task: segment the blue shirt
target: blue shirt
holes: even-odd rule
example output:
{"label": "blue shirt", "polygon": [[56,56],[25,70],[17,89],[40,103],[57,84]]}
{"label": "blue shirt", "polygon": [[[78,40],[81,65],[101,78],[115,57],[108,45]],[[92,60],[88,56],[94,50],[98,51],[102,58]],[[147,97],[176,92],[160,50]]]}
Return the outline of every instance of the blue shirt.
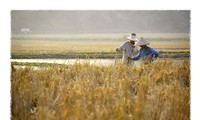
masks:
{"label": "blue shirt", "polygon": [[149,59],[151,63],[155,58],[157,58],[159,56],[159,52],[158,52],[154,49],[147,46],[146,45],[144,49],[140,49],[139,51],[139,55],[135,56],[137,57],[130,58],[135,61],[140,59],[141,58],[144,60]]}

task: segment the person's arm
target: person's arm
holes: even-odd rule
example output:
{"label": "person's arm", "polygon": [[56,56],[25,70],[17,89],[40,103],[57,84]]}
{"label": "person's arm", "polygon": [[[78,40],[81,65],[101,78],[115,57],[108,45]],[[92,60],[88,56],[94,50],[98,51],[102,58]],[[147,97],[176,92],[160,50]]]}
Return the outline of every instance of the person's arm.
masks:
{"label": "person's arm", "polygon": [[140,48],[139,50],[138,47],[135,47],[134,50],[135,53],[139,53]]}
{"label": "person's arm", "polygon": [[151,49],[152,54],[155,58],[159,57],[159,52],[152,48]]}
{"label": "person's arm", "polygon": [[139,54],[136,56],[131,58],[131,60],[134,60],[135,61],[140,59],[141,58],[141,54],[139,50]]}
{"label": "person's arm", "polygon": [[153,61],[158,57],[159,57],[159,52],[152,48],[151,49],[151,54],[152,52],[151,57],[151,61],[150,59],[151,63]]}
{"label": "person's arm", "polygon": [[122,44],[117,48],[116,47],[116,52],[124,51],[126,46],[126,42]]}
{"label": "person's arm", "polygon": [[122,48],[120,47],[118,48],[116,48],[116,52],[118,52],[122,51]]}

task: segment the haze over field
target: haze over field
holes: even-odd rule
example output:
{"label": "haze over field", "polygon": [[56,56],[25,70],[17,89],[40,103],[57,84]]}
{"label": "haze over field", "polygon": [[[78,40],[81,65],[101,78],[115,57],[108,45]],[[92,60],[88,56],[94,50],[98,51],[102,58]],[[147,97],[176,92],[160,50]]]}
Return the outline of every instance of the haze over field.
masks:
{"label": "haze over field", "polygon": [[79,34],[86,33],[129,33],[133,32],[140,33],[190,33],[190,10],[167,10],[163,11],[159,10],[150,10],[152,11],[146,10],[141,11],[129,10],[65,10],[61,11],[55,10],[12,10],[11,13],[11,26],[12,34],[17,34],[21,33],[21,28],[30,28],[31,34],[68,34],[75,33]]}

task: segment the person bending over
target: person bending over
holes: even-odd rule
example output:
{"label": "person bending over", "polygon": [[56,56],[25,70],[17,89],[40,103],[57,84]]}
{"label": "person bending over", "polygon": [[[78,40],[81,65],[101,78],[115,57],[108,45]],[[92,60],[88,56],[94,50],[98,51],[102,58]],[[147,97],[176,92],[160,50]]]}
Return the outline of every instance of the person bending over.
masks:
{"label": "person bending over", "polygon": [[154,61],[158,56],[159,58],[159,52],[152,48],[146,45],[148,45],[151,43],[142,37],[135,43],[135,46],[140,46],[139,54],[137,56],[129,58],[130,59],[134,61],[141,59],[142,59],[143,62],[150,62],[150,63]]}

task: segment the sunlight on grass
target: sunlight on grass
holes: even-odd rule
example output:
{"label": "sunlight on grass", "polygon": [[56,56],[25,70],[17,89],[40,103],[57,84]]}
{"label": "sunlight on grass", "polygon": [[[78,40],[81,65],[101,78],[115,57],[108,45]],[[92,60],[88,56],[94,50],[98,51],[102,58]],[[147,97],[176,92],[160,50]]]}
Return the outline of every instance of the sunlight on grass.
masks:
{"label": "sunlight on grass", "polygon": [[157,60],[151,64],[144,65],[138,68],[131,66],[122,65],[110,66],[101,66],[91,65],[87,63],[83,64],[76,63],[72,65],[54,66],[48,66],[44,69],[40,70],[34,70],[30,68],[20,69],[13,69],[11,76],[11,81],[12,103],[11,108],[13,120],[26,119],[24,120],[40,119],[57,120],[68,119],[89,119],[93,120],[122,119],[147,120],[163,119],[186,120],[190,119],[190,64],[187,59],[183,62],[174,64],[172,59],[161,61]]}

